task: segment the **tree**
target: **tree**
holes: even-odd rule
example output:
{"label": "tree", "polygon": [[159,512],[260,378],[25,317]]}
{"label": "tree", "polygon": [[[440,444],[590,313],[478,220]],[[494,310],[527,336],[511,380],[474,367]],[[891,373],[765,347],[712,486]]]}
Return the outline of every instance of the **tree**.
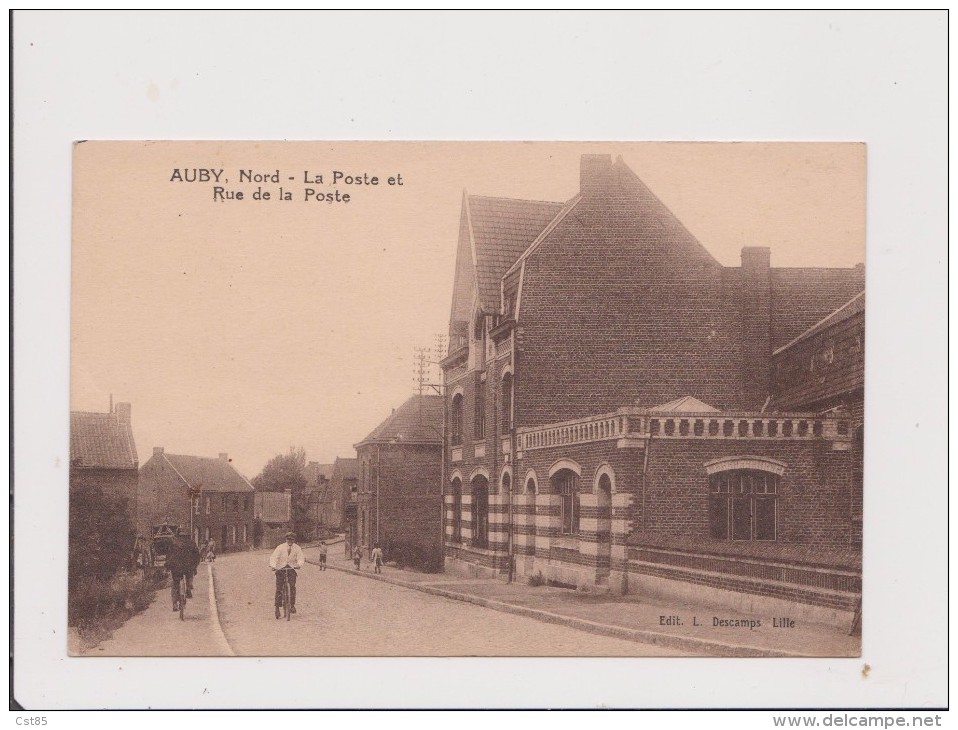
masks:
{"label": "tree", "polygon": [[301,447],[290,447],[288,454],[280,454],[272,458],[252,482],[257,491],[282,492],[289,490],[291,497],[291,516],[292,528],[300,536],[306,536],[309,526],[307,516],[305,488],[306,480],[304,473],[306,462],[305,450]]}
{"label": "tree", "polygon": [[82,577],[92,577],[102,580],[107,580],[129,565],[132,553],[135,531],[128,500],[98,487],[72,490],[69,503],[69,557],[68,568],[70,585],[74,586]]}

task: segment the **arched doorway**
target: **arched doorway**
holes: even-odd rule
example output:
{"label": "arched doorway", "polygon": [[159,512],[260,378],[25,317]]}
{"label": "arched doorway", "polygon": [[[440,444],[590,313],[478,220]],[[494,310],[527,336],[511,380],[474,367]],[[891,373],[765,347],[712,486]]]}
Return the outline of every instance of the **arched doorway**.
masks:
{"label": "arched doorway", "polygon": [[611,563],[611,551],[612,481],[608,473],[601,473],[596,487],[597,523],[597,536],[598,540],[596,578],[599,583],[607,581],[610,573]]}
{"label": "arched doorway", "polygon": [[488,547],[489,525],[489,481],[484,475],[476,475],[471,482],[472,492],[472,544],[477,547]]}

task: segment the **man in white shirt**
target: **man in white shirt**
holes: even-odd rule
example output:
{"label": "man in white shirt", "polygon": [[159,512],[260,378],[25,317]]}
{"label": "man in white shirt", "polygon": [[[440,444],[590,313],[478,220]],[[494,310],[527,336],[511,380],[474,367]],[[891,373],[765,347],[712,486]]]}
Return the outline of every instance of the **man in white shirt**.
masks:
{"label": "man in white shirt", "polygon": [[284,583],[284,576],[288,575],[290,586],[290,612],[295,614],[296,592],[296,571],[305,564],[305,557],[303,551],[295,541],[296,537],[292,531],[286,533],[286,541],[277,546],[270,557],[269,564],[276,576],[275,611],[276,619],[280,618],[280,608],[282,604],[282,595]]}

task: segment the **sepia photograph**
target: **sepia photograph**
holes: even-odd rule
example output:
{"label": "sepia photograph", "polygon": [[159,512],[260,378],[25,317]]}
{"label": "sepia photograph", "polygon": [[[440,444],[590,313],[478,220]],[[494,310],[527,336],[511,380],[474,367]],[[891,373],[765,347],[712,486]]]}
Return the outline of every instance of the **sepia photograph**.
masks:
{"label": "sepia photograph", "polygon": [[865,287],[865,146],[861,144],[87,142],[74,146],[69,579],[69,651],[80,656],[587,656],[855,657],[861,654]]}

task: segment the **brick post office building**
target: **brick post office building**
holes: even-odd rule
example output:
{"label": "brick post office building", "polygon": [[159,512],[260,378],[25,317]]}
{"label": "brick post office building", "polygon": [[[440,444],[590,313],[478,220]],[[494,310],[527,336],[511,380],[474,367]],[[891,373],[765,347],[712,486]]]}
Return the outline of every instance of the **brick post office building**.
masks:
{"label": "brick post office building", "polygon": [[[621,159],[586,154],[581,161],[579,194],[563,204],[464,195],[450,324],[450,349],[443,361],[448,445],[444,473],[446,568],[484,575],[511,573],[587,589],[703,596],[718,604],[800,608],[812,617],[845,622],[860,598],[860,451],[852,442],[862,417],[860,383],[835,384],[815,399],[785,383],[789,355],[817,343],[836,315],[864,290],[864,269],[772,268],[769,248],[745,246],[738,267],[720,265]],[[841,367],[837,349],[829,367]]]}
{"label": "brick post office building", "polygon": [[167,453],[163,447],[154,447],[152,457],[140,468],[138,490],[138,518],[141,534],[150,535],[149,526],[166,522],[186,529],[196,544],[202,544],[212,537],[218,552],[245,550],[253,547],[254,489],[251,483],[233,467],[227,453],[220,453],[218,458],[201,457]]}
{"label": "brick post office building", "polygon": [[442,498],[440,489],[442,464],[442,398],[437,395],[417,395],[410,398],[394,411],[356,446],[359,469],[358,498],[354,513],[356,522],[349,532],[357,536],[359,543],[370,548],[379,543],[386,559],[424,565],[431,561],[439,564],[442,551]]}

